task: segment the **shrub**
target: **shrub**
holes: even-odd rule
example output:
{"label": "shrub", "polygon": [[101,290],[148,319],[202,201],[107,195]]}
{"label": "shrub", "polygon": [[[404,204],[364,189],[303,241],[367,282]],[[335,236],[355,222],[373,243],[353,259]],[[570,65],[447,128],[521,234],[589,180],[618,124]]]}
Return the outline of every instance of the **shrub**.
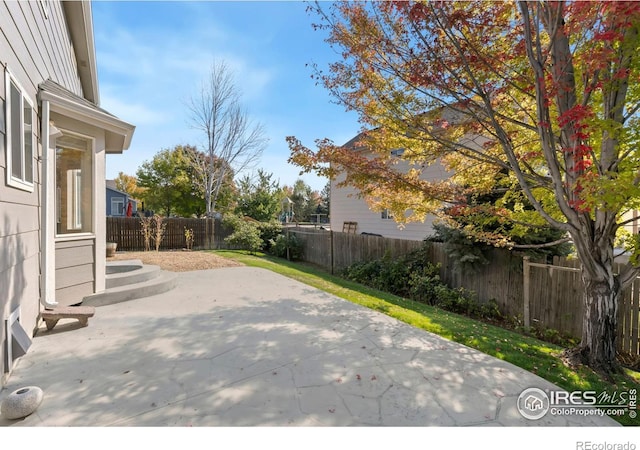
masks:
{"label": "shrub", "polygon": [[151,238],[153,239],[156,252],[158,252],[162,242],[165,236],[166,227],[167,225],[162,216],[155,214],[151,219],[151,227],[152,231]]}
{"label": "shrub", "polygon": [[151,222],[151,217],[140,217],[141,227],[141,232],[143,235],[145,251],[150,251],[150,245],[152,233]]}
{"label": "shrub", "polygon": [[409,291],[409,297],[415,300],[432,305],[436,303],[437,296],[436,295],[436,286],[441,283],[439,275],[429,275],[427,270],[426,273],[411,273],[408,281]]}
{"label": "shrub", "polygon": [[225,242],[239,247],[252,253],[254,253],[260,250],[262,246],[262,241],[258,227],[255,223],[245,220],[237,216],[228,216],[223,221],[224,225],[229,227],[233,230],[232,234],[225,238]]}
{"label": "shrub", "polygon": [[388,255],[379,260],[356,263],[346,268],[343,272],[343,277],[396,295],[423,298],[427,302],[432,296],[432,287],[429,285],[440,281],[439,276],[440,266],[429,262],[426,258],[425,248],[421,248],[394,260]]}
{"label": "shrub", "polygon": [[353,281],[381,290],[399,295],[402,295],[401,291],[404,291],[403,287],[399,281],[406,277],[408,274],[404,268],[396,261],[385,259],[356,263],[344,270],[343,276]]}
{"label": "shrub", "polygon": [[374,288],[435,306],[457,313],[489,319],[496,319],[501,317],[497,302],[493,300],[484,304],[479,303],[475,294],[463,288],[452,289],[440,280],[440,265],[431,263],[427,259],[428,243],[423,247],[397,259],[392,259],[388,255],[381,259],[377,260],[356,263],[343,270],[342,276],[348,279]]}
{"label": "shrub", "polygon": [[342,273],[342,276],[348,279],[365,285],[372,286],[375,280],[379,276],[381,263],[380,261],[374,260],[376,261],[362,262],[355,263],[345,268]]}
{"label": "shrub", "polygon": [[478,315],[483,318],[488,319],[504,319],[503,315],[496,300],[491,298],[487,303],[482,303],[479,308]]}
{"label": "shrub", "polygon": [[295,234],[284,235],[280,233],[276,238],[271,240],[270,247],[270,253],[277,257],[286,258],[288,257],[291,260],[298,260],[302,255],[302,246]]}
{"label": "shrub", "polygon": [[184,226],[184,232],[186,249],[190,251],[193,247],[194,239],[194,234],[193,229],[188,229]]}
{"label": "shrub", "polygon": [[399,295],[406,296],[408,293],[407,281],[410,276],[410,269],[404,259],[393,260],[386,256],[382,261],[380,273],[376,288]]}
{"label": "shrub", "polygon": [[280,222],[273,220],[268,222],[261,222],[258,224],[258,228],[262,242],[262,250],[268,252],[270,251],[271,247],[278,237],[282,232],[282,226]]}
{"label": "shrub", "polygon": [[460,293],[456,289],[452,289],[447,286],[443,284],[439,284],[434,287],[435,293],[435,301],[434,305],[453,312],[460,313],[464,308],[464,301],[460,297]]}

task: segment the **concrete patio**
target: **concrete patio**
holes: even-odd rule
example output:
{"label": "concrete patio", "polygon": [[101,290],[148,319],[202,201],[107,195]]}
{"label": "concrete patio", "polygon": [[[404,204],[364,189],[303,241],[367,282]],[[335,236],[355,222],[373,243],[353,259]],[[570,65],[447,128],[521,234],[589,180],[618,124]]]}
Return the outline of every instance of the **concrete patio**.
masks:
{"label": "concrete patio", "polygon": [[507,363],[266,270],[242,267],[180,273],[174,290],[154,296],[98,307],[87,328],[79,328],[76,322],[62,320],[51,332],[41,327],[29,353],[21,359],[0,397],[0,401],[19,387],[34,385],[44,389],[44,400],[37,411],[23,420],[9,421],[0,417],[0,425],[9,426],[469,426],[612,426],[618,424],[608,417],[548,416],[536,421],[524,419],[516,409],[517,397],[528,387],[555,389],[553,385],[535,375]]}

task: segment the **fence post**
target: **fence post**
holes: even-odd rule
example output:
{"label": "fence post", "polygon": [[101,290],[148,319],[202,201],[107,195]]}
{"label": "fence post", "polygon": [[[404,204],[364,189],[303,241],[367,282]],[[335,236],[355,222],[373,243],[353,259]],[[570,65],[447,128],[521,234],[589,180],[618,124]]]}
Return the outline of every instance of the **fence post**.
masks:
{"label": "fence post", "polygon": [[289,247],[290,241],[290,232],[289,227],[287,227],[286,236],[286,255],[287,261],[290,261],[290,245]]}
{"label": "fence post", "polygon": [[523,285],[524,321],[524,326],[529,328],[530,324],[530,266],[529,262],[531,257],[525,255],[523,258]]}
{"label": "fence post", "polygon": [[330,272],[332,276],[334,273],[334,239],[333,230],[330,230]]}
{"label": "fence post", "polygon": [[211,234],[213,234],[213,229],[214,229],[212,221],[212,219],[206,216],[205,221],[205,236],[204,245],[207,250],[211,250],[212,248],[212,243]]}

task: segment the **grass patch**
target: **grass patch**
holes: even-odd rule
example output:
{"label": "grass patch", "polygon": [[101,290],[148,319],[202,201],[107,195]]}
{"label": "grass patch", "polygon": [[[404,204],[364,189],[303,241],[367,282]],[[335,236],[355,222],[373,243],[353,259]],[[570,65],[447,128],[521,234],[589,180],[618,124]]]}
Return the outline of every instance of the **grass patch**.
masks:
{"label": "grass patch", "polygon": [[[570,392],[578,390],[593,390],[599,392],[625,391],[634,388],[640,390],[640,373],[626,369],[624,374],[615,376],[613,383],[604,379],[587,367],[582,366],[575,369],[567,367],[559,357],[564,348],[522,334],[478,321],[431,306],[383,292],[331,275],[322,270],[308,264],[291,262],[262,254],[250,254],[239,251],[216,251],[215,253],[253,267],[264,268],[317,288],[352,302],[383,313],[416,327],[433,333],[508,362],[536,374]],[[620,417],[611,417],[624,425],[640,425],[640,420],[626,416]]]}

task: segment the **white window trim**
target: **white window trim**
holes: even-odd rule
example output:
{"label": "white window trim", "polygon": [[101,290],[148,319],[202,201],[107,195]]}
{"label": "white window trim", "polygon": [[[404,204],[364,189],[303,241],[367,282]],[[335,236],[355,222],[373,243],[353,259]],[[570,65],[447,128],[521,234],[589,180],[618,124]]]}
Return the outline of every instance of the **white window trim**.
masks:
{"label": "white window trim", "polygon": [[[111,200],[111,216],[121,216],[125,215],[121,212],[124,211],[124,199],[120,197],[112,197]],[[117,204],[122,205],[119,209],[116,205],[116,208],[114,212],[114,202]]]}
{"label": "white window trim", "polygon": [[[30,106],[32,116],[31,120],[32,128],[32,150],[31,179],[35,180],[34,174],[36,165],[35,160],[35,156],[37,153],[37,143],[35,131],[36,127],[36,120],[34,104],[24,89],[18,81],[7,68],[5,71],[5,110],[6,130],[5,137],[7,185],[19,189],[30,192],[34,192],[34,181],[30,182],[26,181],[26,173],[22,174],[22,179],[14,177],[12,173],[12,161],[13,153],[11,132],[12,134],[11,97],[11,84],[14,84],[20,92],[21,96],[20,109],[20,134],[24,136],[24,101]],[[22,139],[21,164],[24,173],[26,165],[24,143],[24,139]]]}
{"label": "white window trim", "polygon": [[84,233],[64,234],[56,234],[54,241],[55,243],[64,242],[68,242],[82,240],[91,240],[96,238],[95,233],[89,232]]}
{"label": "white window trim", "polygon": [[390,212],[388,208],[385,208],[385,209],[381,211],[381,220],[393,220],[393,216]]}
{"label": "white window trim", "polygon": [[[72,241],[86,239],[95,239],[96,215],[96,205],[95,203],[97,199],[96,195],[96,155],[95,151],[96,145],[94,137],[74,131],[70,131],[65,128],[60,128],[60,130],[63,134],[76,136],[88,140],[91,144],[92,170],[92,185],[93,201],[92,222],[91,231],[78,233],[66,233],[60,234],[56,232],[54,240],[56,242]],[[56,209],[59,204],[59,199],[56,198]],[[57,181],[54,175],[54,186],[57,185]],[[55,161],[54,163],[53,171],[56,172]],[[57,143],[55,147],[57,149]]]}

